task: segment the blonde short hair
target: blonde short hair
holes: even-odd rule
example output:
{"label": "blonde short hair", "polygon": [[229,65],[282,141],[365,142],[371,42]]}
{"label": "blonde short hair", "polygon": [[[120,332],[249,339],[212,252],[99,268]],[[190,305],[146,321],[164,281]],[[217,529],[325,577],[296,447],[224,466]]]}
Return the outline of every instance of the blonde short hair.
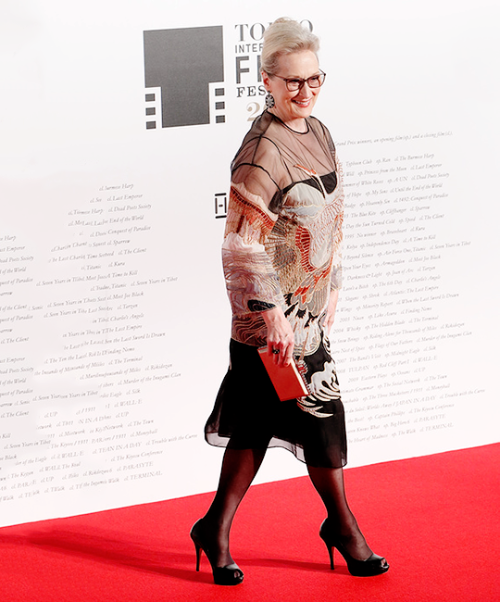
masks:
{"label": "blonde short hair", "polygon": [[316,54],[319,52],[319,38],[296,21],[285,17],[276,20],[265,30],[264,37],[264,41],[261,58],[261,66],[262,70],[269,74],[275,74],[279,58],[284,55],[305,50],[310,50]]}

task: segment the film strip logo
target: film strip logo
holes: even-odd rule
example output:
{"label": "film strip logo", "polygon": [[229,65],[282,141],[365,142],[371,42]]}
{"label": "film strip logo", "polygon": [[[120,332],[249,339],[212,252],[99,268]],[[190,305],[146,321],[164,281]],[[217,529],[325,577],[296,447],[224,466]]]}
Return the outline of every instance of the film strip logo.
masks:
{"label": "film strip logo", "polygon": [[225,100],[223,42],[223,26],[144,31],[145,99],[146,130],[152,129],[207,124],[219,124],[225,122]]}

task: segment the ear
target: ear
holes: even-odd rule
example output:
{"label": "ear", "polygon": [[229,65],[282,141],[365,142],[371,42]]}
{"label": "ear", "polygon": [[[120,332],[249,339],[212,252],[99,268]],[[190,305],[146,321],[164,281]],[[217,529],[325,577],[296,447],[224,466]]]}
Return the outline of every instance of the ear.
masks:
{"label": "ear", "polygon": [[261,75],[264,86],[268,92],[269,90],[270,92],[270,78],[268,74],[264,71],[261,71]]}

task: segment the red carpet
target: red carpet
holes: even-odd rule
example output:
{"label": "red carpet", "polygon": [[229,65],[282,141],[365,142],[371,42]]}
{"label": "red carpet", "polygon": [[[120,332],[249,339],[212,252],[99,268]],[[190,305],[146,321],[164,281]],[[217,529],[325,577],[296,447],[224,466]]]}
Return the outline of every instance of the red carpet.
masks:
{"label": "red carpet", "polygon": [[497,470],[500,444],[346,470],[346,485],[351,505],[372,548],[388,558],[392,568],[387,574],[371,578],[356,578],[349,575],[342,557],[336,554],[336,570],[329,571],[327,550],[317,533],[325,513],[307,477],[252,487],[237,516],[232,535],[232,554],[246,574],[243,585],[223,588],[212,584],[208,561],[203,555],[201,572],[196,574],[194,549],[188,535],[191,524],[206,510],[212,495],[204,495],[74,517],[0,529],[0,602],[115,602],[198,601],[285,601],[333,600],[341,602],[388,601],[495,601],[500,599],[498,574],[499,524],[497,516],[500,500]]}

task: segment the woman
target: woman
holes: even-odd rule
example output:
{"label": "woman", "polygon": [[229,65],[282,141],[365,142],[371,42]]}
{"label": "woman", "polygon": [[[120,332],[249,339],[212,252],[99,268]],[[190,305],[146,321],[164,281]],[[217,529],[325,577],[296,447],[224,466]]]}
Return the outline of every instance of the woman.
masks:
{"label": "woman", "polygon": [[[202,548],[211,563],[215,583],[234,586],[243,580],[243,573],[234,562],[229,551],[229,535],[233,517],[270,446],[284,446],[307,464],[309,475],[329,514],[319,530],[329,552],[332,570],[334,547],[343,555],[352,575],[369,576],[388,571],[387,561],[371,552],[347,503],[344,492],[343,467],[346,462],[346,441],[344,415],[334,363],[329,352],[328,333],[333,323],[341,280],[341,255],[343,196],[334,144],[326,127],[311,114],[325,77],[318,64],[318,38],[291,19],[279,19],[266,29],[262,54],[262,79],[267,92],[265,112],[254,122],[232,164],[231,192],[223,250],[223,264],[233,316],[229,367],[204,433],[209,444],[226,446],[218,489],[208,513],[193,526],[191,534],[197,552],[197,571]],[[279,367],[289,365],[294,355],[308,384],[309,396],[280,403],[256,349],[265,345]]]}

